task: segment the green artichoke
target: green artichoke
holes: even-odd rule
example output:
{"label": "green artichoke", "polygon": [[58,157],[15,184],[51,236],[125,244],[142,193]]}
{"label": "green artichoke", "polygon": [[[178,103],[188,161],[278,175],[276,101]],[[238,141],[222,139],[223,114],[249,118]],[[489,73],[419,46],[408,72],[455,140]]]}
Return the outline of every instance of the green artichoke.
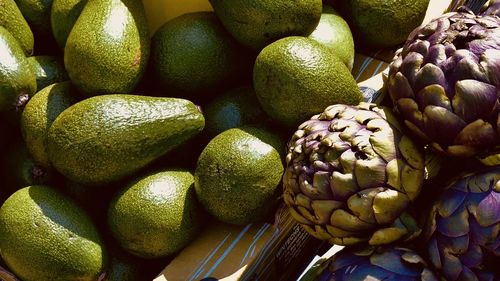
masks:
{"label": "green artichoke", "polygon": [[[437,277],[427,265],[423,258],[411,249],[391,246],[393,247],[365,247],[358,249],[347,247],[334,254],[331,258],[321,263],[320,270],[311,280],[318,281],[342,281],[346,280],[353,281],[363,281],[367,280],[374,281],[438,281]],[[299,281],[306,281],[303,278]]]}
{"label": "green artichoke", "polygon": [[322,113],[301,124],[289,142],[286,160],[287,167],[283,176],[284,190],[284,200],[289,207],[292,215],[310,234],[319,239],[327,240],[332,244],[349,245],[366,242],[372,245],[383,245],[399,240],[408,240],[419,234],[420,230],[408,210],[420,192],[424,177],[424,162],[423,150],[402,133],[400,126],[389,110],[374,104],[361,102],[357,107],[339,104],[330,106]]}
{"label": "green artichoke", "polygon": [[448,13],[413,31],[404,45],[397,53],[390,66],[386,87],[397,112],[411,131],[423,141],[429,144],[436,150],[448,156],[471,157],[500,145],[500,99],[500,17],[492,15],[477,16],[464,8],[456,12]]}
{"label": "green artichoke", "polygon": [[500,280],[500,275],[497,268],[500,263],[500,165],[486,170],[466,175],[450,183],[433,206],[423,235],[431,264],[449,281],[488,280]]}

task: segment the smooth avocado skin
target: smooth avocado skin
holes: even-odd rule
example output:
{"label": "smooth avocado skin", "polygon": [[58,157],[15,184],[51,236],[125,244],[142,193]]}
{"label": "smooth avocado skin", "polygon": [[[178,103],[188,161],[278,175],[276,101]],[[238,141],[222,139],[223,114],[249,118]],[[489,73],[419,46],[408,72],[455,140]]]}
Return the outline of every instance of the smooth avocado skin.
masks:
{"label": "smooth avocado skin", "polygon": [[5,111],[11,111],[17,107],[21,107],[26,100],[36,92],[36,79],[33,71],[27,60],[23,50],[16,39],[4,27],[0,26],[0,112]]}
{"label": "smooth avocado skin", "polygon": [[44,88],[35,94],[27,103],[21,115],[21,133],[29,151],[33,158],[42,166],[47,168],[51,166],[46,147],[47,138],[50,127],[59,114],[72,105],[79,101],[79,94],[70,81],[55,83]]}
{"label": "smooth avocado skin", "polygon": [[278,187],[284,170],[283,163],[280,153],[283,149],[281,139],[264,129],[250,126],[243,126],[224,131],[212,139],[202,152],[198,159],[196,169],[194,174],[196,195],[202,205],[212,216],[225,223],[241,225],[265,220],[275,206]]}
{"label": "smooth avocado skin", "polygon": [[57,82],[67,81],[69,78],[64,66],[64,63],[62,57],[54,56],[33,56],[26,58],[32,67],[34,72],[36,76],[37,87],[37,91],[41,90],[47,86]]}
{"label": "smooth avocado skin", "polygon": [[98,185],[112,182],[134,173],[165,153],[202,131],[205,123],[203,115],[193,103],[186,99],[117,94],[91,97],[77,103],[65,110],[58,116],[50,127],[47,142],[47,150],[50,162],[62,174],[73,181],[90,185]]}
{"label": "smooth avocado skin", "polygon": [[51,7],[50,18],[50,22],[53,35],[57,43],[61,49],[64,49],[65,44],[69,34],[80,14],[86,4],[87,0],[54,0]]}
{"label": "smooth avocado skin", "polygon": [[148,27],[144,7],[141,0],[89,0],[86,4],[68,36],[64,50],[64,63],[69,76],[75,85],[83,94],[90,96],[104,94],[127,94],[131,92],[143,75],[149,58],[150,42]]}
{"label": "smooth avocado skin", "polygon": [[18,41],[23,50],[24,54],[28,56],[33,53],[34,43],[34,37],[32,31],[30,27],[26,21],[14,0],[0,0],[0,27],[3,27],[9,31]]}
{"label": "smooth avocado skin", "polygon": [[25,281],[70,281],[74,280],[89,281],[96,281],[105,269],[107,261],[107,252],[103,245],[100,235],[90,218],[74,201],[58,192],[53,187],[41,185],[35,185],[22,188],[10,196],[0,208],[0,252],[3,260],[16,276]]}
{"label": "smooth avocado skin", "polygon": [[271,0],[209,0],[215,12],[220,19],[225,28],[232,34],[234,38],[244,45],[255,50],[259,50],[275,40],[289,36],[308,36],[315,28],[320,20],[322,9],[322,0],[281,1]]}
{"label": "smooth avocado skin", "polygon": [[192,241],[199,232],[203,223],[203,211],[196,198],[193,175],[188,170],[162,170],[138,178],[121,190],[111,202],[108,211],[108,225],[112,234],[126,251],[136,256],[144,258],[154,258],[165,257],[176,253]]}

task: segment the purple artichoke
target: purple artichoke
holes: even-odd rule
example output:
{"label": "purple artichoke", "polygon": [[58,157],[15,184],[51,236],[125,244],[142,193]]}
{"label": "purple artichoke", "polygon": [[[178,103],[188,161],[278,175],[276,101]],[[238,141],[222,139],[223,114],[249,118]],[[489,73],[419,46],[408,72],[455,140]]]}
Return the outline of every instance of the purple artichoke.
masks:
{"label": "purple artichoke", "polygon": [[490,2],[486,10],[481,13],[483,15],[495,15],[500,16],[500,1],[498,0],[490,0]]}
{"label": "purple artichoke", "polygon": [[312,272],[299,281],[364,281],[368,280],[373,281],[438,281],[437,277],[418,254],[411,249],[398,247],[391,247],[367,248],[355,249],[348,247],[341,250],[325,261],[318,267],[319,272]]}
{"label": "purple artichoke", "polygon": [[360,103],[357,107],[339,104],[330,106],[322,113],[314,116],[300,126],[288,143],[287,166],[283,177],[284,189],[284,200],[289,207],[292,215],[311,235],[334,244],[349,245],[366,242],[372,245],[381,245],[400,240],[408,240],[419,234],[420,230],[408,210],[420,192],[424,177],[424,162],[423,150],[402,133],[400,126],[389,110],[369,103]]}
{"label": "purple artichoke", "polygon": [[458,12],[448,13],[413,31],[404,45],[397,53],[390,67],[386,87],[397,111],[411,132],[440,152],[448,156],[467,157],[473,156],[500,145],[500,89],[500,18],[493,15],[476,16],[472,12],[462,9]]}
{"label": "purple artichoke", "polygon": [[431,264],[449,281],[489,280],[487,281],[500,280],[500,275],[492,271],[500,272],[487,264],[491,264],[497,267],[500,261],[500,167],[498,166],[481,172],[470,174],[451,182],[444,191],[432,208],[428,222],[423,235],[426,243]]}

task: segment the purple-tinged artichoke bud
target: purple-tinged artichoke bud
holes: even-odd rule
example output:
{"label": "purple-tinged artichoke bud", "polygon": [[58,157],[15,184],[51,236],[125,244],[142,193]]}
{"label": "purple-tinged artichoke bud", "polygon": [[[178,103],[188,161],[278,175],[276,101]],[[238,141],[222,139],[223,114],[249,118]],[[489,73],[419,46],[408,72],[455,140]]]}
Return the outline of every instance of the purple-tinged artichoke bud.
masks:
{"label": "purple-tinged artichoke bud", "polygon": [[450,183],[433,206],[423,236],[425,240],[431,265],[449,281],[467,281],[472,280],[489,281],[500,280],[499,270],[490,266],[499,267],[500,261],[500,167],[496,166],[480,172],[469,174]]}
{"label": "purple-tinged artichoke bud", "polygon": [[408,240],[419,234],[420,230],[408,209],[420,193],[424,177],[424,169],[425,163],[422,148],[416,146],[401,130],[400,125],[388,109],[369,103],[360,103],[357,107],[339,104],[330,106],[322,113],[301,124],[288,143],[287,166],[283,177],[284,189],[284,200],[289,207],[292,215],[310,234],[319,239],[326,240],[333,244],[348,245],[367,242],[371,245],[382,245],[401,240]]}
{"label": "purple-tinged artichoke bud", "polygon": [[500,18],[492,15],[477,16],[470,12],[463,10],[457,12],[447,13],[425,25],[413,30],[403,48],[399,50],[390,66],[386,87],[397,111],[407,127],[424,142],[428,143],[436,150],[448,156],[469,157],[482,153],[489,149],[500,145],[500,22]]}
{"label": "purple-tinged artichoke bud", "polygon": [[309,280],[320,281],[341,281],[345,280],[354,281],[385,281],[389,280],[398,281],[438,281],[437,277],[428,266],[421,256],[412,250],[407,248],[397,247],[381,247],[375,248],[371,247],[358,249],[356,248],[346,247],[335,254],[321,265],[322,270]]}
{"label": "purple-tinged artichoke bud", "polygon": [[493,15],[500,16],[500,1],[498,0],[490,0],[489,4],[486,9],[480,14],[483,15]]}

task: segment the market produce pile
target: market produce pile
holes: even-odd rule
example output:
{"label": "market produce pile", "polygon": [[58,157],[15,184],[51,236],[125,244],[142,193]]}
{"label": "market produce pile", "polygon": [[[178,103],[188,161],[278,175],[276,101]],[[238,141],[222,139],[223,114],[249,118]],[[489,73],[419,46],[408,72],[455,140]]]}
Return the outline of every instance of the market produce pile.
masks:
{"label": "market produce pile", "polygon": [[[346,247],[329,259],[321,262],[307,277],[317,280],[499,280],[494,266],[500,262],[500,20],[495,0],[477,14],[464,7],[421,25],[430,0],[344,1],[208,0],[214,11],[190,12],[173,18],[152,31],[141,0],[0,0],[0,153],[0,273],[9,271],[21,280],[151,280],[185,247],[216,220],[240,226],[258,222],[273,222],[275,210],[284,203],[294,219],[313,237]],[[381,91],[386,95],[380,104],[368,103],[352,74],[355,53],[382,48],[397,50]]]}

